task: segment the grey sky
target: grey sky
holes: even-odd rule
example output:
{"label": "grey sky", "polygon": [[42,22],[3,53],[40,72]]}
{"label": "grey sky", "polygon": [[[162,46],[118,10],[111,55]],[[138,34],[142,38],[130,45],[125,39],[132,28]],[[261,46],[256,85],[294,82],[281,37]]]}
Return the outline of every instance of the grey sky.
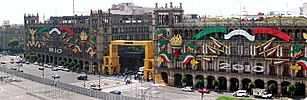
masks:
{"label": "grey sky", "polygon": [[[258,12],[279,11],[286,11],[288,6],[288,10],[289,10],[303,6],[303,2],[307,2],[306,0],[80,0],[75,0],[75,11],[84,12],[88,12],[92,9],[101,9],[105,11],[110,8],[112,4],[115,4],[127,2],[131,2],[138,6],[149,7],[155,7],[155,3],[159,3],[159,6],[163,6],[167,3],[172,2],[174,6],[179,6],[179,2],[183,3],[183,7],[186,13],[196,13],[202,15],[209,15],[214,16],[224,14],[222,15],[239,14],[240,12],[240,1],[241,1],[241,7],[246,9],[250,14],[254,14]],[[24,13],[32,13],[34,14],[39,13],[41,19],[43,19],[43,15],[45,15],[46,19],[51,16],[63,16],[72,15],[72,1],[74,0],[1,0],[0,10],[1,14],[0,19],[0,23],[1,25],[3,20],[10,20],[11,23],[22,24],[23,20]]]}

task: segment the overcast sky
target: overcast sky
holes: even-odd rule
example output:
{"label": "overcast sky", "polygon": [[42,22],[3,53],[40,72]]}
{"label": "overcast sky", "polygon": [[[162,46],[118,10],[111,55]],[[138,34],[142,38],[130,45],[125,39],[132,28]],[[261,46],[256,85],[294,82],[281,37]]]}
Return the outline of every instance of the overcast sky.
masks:
{"label": "overcast sky", "polygon": [[[107,11],[107,9],[111,7],[112,4],[115,4],[127,2],[131,2],[138,6],[149,7],[155,7],[155,3],[157,3],[161,6],[165,6],[165,3],[173,2],[173,6],[179,6],[179,2],[183,3],[183,9],[185,10],[185,14],[189,14],[193,13],[201,15],[209,15],[214,16],[219,15],[223,15],[240,14],[240,3],[243,10],[244,7],[250,14],[255,14],[258,12],[279,11],[283,11],[290,10],[296,9],[303,6],[303,2],[307,2],[306,0],[75,0],[75,11],[82,12],[87,12],[88,15],[91,9],[102,9],[103,11]],[[29,13],[34,14],[39,13],[40,19],[43,19],[43,15],[45,15],[46,19],[51,16],[68,16],[73,15],[73,0],[1,0],[0,7],[1,16],[0,17],[0,24],[2,25],[2,20],[10,20],[11,24],[23,24],[23,17],[25,13]]]}

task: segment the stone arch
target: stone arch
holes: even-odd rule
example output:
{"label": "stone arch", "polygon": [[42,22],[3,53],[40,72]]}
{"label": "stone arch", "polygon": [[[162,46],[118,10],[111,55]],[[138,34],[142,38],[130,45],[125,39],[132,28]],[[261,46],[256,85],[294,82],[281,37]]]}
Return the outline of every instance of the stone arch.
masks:
{"label": "stone arch", "polygon": [[178,73],[174,75],[175,79],[174,80],[174,85],[177,86],[182,86],[181,79],[182,79],[182,75]]}
{"label": "stone arch", "polygon": [[293,39],[298,39],[299,41],[298,36],[298,35],[302,35],[300,30],[298,29],[297,28],[291,37],[295,38]]}
{"label": "stone arch", "polygon": [[48,56],[50,57],[49,62],[50,63],[52,64],[54,61],[52,60],[54,60],[53,56]]}
{"label": "stone arch", "polygon": [[[268,82],[268,86],[267,87],[268,93],[275,94],[279,93],[278,92],[278,86],[277,82],[273,80],[269,80]],[[271,84],[275,84],[275,86],[276,88],[272,90],[269,89],[269,87]]]}
{"label": "stone arch", "polygon": [[288,96],[287,87],[287,86],[291,83],[287,81],[283,81],[282,83],[281,81],[281,90],[282,96]]}
{"label": "stone arch", "polygon": [[210,89],[214,89],[215,87],[213,85],[213,80],[215,80],[215,77],[213,76],[207,76],[207,88]]}
{"label": "stone arch", "polygon": [[198,84],[197,82],[195,87],[198,88],[204,88],[204,76],[202,75],[197,75],[195,78],[196,82],[198,79],[202,80],[202,83]]}
{"label": "stone arch", "polygon": [[256,79],[258,80],[255,80],[254,85],[255,83],[255,88],[265,89],[264,88],[264,81],[260,79]]}
{"label": "stone arch", "polygon": [[189,34],[187,29],[185,29],[183,33],[183,34],[182,38],[185,39],[189,37]]}
{"label": "stone arch", "polygon": [[251,81],[251,80],[247,78],[243,78],[245,79],[242,79],[242,90],[248,90],[248,85]]}
{"label": "stone arch", "polygon": [[295,93],[294,91],[295,95],[296,96],[305,96],[305,84],[302,82],[298,82],[296,83],[295,84]]}
{"label": "stone arch", "polygon": [[226,77],[218,77],[219,83],[219,90],[227,91],[227,81]]}
{"label": "stone arch", "polygon": [[173,35],[175,36],[180,33],[178,31],[176,28],[173,32]]}
{"label": "stone arch", "polygon": [[231,78],[230,81],[230,91],[235,91],[239,89],[239,80],[236,78]]}
{"label": "stone arch", "polygon": [[59,57],[55,56],[53,62],[55,65],[58,65],[58,58]]}
{"label": "stone arch", "polygon": [[183,32],[180,28],[179,30],[179,35],[182,36],[183,36]]}
{"label": "stone arch", "polygon": [[50,61],[50,59],[48,55],[46,55],[46,63],[50,63],[49,59]]}
{"label": "stone arch", "polygon": [[193,86],[193,75],[189,74],[186,74],[185,77],[186,77],[188,81],[187,80],[186,86]]}
{"label": "stone arch", "polygon": [[161,72],[161,75],[164,82],[168,84],[168,76],[167,72]]}

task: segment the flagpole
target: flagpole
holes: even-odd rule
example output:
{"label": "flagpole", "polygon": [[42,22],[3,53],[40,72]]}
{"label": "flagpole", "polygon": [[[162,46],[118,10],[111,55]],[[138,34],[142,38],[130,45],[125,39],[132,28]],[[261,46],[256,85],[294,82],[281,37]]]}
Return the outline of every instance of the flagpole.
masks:
{"label": "flagpole", "polygon": [[266,53],[266,52],[276,48],[280,46],[281,45],[278,45],[274,47],[269,49],[270,50],[264,50],[264,51],[259,53],[259,55]]}
{"label": "flagpole", "polygon": [[271,41],[275,40],[275,37],[273,37],[273,38],[260,45],[256,46],[256,48],[258,48],[262,46]]}
{"label": "flagpole", "polygon": [[215,48],[207,44],[203,44],[205,45],[212,48],[217,49],[219,51],[223,52],[225,51],[217,48]]}
{"label": "flagpole", "polygon": [[210,36],[211,39],[216,41],[221,44],[225,47],[227,48],[229,47],[219,41]]}

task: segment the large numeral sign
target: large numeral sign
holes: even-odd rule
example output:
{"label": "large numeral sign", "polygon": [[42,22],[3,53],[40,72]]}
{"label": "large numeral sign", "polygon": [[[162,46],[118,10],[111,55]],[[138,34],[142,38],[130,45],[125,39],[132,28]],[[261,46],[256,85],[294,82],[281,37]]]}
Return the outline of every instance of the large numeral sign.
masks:
{"label": "large numeral sign", "polygon": [[53,48],[49,48],[49,52],[56,53],[62,53],[63,52],[62,49]]}

